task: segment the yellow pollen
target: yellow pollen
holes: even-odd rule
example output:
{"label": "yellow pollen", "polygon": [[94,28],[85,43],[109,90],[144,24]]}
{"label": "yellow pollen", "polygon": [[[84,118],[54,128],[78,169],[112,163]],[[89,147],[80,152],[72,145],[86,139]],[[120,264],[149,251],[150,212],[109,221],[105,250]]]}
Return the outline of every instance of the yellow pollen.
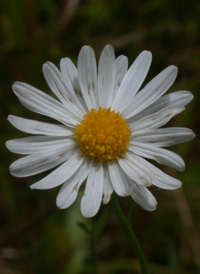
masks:
{"label": "yellow pollen", "polygon": [[80,148],[80,152],[84,155],[88,155],[101,161],[105,161],[114,159],[118,159],[120,156],[125,154],[126,150],[129,145],[130,135],[131,137],[131,131],[126,119],[123,119],[119,112],[117,113],[109,108],[107,109],[102,109],[101,107],[97,110],[93,109],[89,112],[86,113],[81,123],[77,125],[73,133],[76,140]]}

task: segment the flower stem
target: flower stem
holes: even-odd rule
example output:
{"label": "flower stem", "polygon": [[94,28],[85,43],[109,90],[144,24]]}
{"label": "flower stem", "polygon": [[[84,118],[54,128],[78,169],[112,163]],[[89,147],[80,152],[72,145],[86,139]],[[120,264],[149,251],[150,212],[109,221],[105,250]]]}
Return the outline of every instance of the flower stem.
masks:
{"label": "flower stem", "polygon": [[131,222],[134,214],[138,206],[134,201],[130,208],[127,218],[127,221],[130,226],[130,224]]}
{"label": "flower stem", "polygon": [[91,228],[90,235],[90,247],[91,257],[92,273],[96,274],[98,273],[96,261],[95,250],[95,244],[93,232],[93,223]]}
{"label": "flower stem", "polygon": [[113,195],[112,200],[111,200],[113,208],[116,214],[123,229],[130,242],[131,245],[139,261],[141,268],[142,274],[146,274],[148,273],[146,260],[140,245],[134,233],[129,224],[125,218],[117,198],[116,195]]}

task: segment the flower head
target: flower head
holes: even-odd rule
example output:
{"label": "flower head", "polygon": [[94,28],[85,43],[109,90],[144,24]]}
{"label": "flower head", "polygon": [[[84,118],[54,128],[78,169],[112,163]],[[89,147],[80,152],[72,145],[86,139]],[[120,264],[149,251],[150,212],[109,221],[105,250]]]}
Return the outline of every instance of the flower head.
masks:
{"label": "flower head", "polygon": [[146,159],[154,160],[161,164],[183,171],[185,166],[181,156],[164,148],[169,146],[191,140],[195,135],[190,129],[174,127],[162,128],[173,116],[183,111],[185,106],[193,99],[193,95],[188,91],[178,91],[164,95],[174,82],[177,75],[177,69],[174,65],[167,67],[144,87],[140,89],[150,67],[152,56],[149,51],[143,51],[128,70],[128,58],[122,55],[116,59],[112,46],[108,45],[102,51],[97,69],[95,54],[91,47],[85,45],[80,51],[77,68],[69,58],[63,58],[60,63],[60,71],[52,63],[48,62],[43,66],[43,73],[49,87],[56,96],[58,100],[27,84],[20,82],[13,83],[13,91],[25,107],[35,112],[55,119],[57,123],[50,123],[21,118],[13,115],[7,116],[10,123],[20,130],[33,136],[8,141],[6,145],[9,150],[16,153],[28,155],[14,162],[10,167],[11,174],[17,177],[28,177],[55,168],[50,174],[32,185],[31,189],[49,189],[62,185],[57,198],[57,207],[62,208],[67,208],[74,202],[82,184],[86,181],[84,194],[81,201],[81,210],[84,217],[93,217],[99,210],[102,200],[104,204],[109,202],[113,190],[120,196],[130,195],[137,203],[145,209],[150,211],[156,208],[157,203],[154,197],[147,188],[152,185],[166,189],[175,189],[181,186],[180,181],[166,174]]}

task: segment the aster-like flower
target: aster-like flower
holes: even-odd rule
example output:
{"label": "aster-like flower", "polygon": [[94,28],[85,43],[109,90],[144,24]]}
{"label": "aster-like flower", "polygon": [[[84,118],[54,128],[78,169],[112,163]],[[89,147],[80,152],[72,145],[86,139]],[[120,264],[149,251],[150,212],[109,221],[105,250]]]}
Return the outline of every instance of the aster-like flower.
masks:
{"label": "aster-like flower", "polygon": [[11,174],[17,177],[28,177],[55,168],[51,173],[31,186],[32,189],[48,189],[61,186],[57,199],[58,208],[68,208],[75,200],[82,184],[86,181],[85,190],[81,202],[81,210],[84,217],[93,217],[99,210],[102,200],[105,205],[109,200],[114,190],[120,197],[129,195],[143,208],[150,211],[156,208],[157,203],[154,197],[147,188],[152,185],[166,189],[178,189],[181,185],[180,181],[166,174],[146,159],[154,160],[159,163],[183,171],[185,166],[183,159],[175,153],[164,148],[166,147],[191,140],[195,135],[190,129],[174,127],[162,128],[173,116],[183,111],[185,106],[192,100],[193,96],[189,91],[178,91],[165,95],[164,94],[172,85],[177,75],[177,68],[173,65],[166,68],[144,87],[140,89],[150,67],[152,56],[149,51],[143,51],[128,70],[128,58],[122,55],[116,59],[112,46],[108,45],[102,51],[97,69],[95,54],[91,47],[85,45],[80,51],[77,68],[69,58],[63,58],[60,63],[60,72],[53,63],[47,62],[43,67],[43,73],[49,87],[56,96],[58,100],[27,84],[20,82],[15,82],[12,89],[23,105],[30,110],[54,119],[60,123],[50,123],[21,118],[10,114],[8,119],[12,125],[23,132],[36,135],[10,141],[6,143],[8,149],[15,153],[28,155],[14,162],[10,167]]}

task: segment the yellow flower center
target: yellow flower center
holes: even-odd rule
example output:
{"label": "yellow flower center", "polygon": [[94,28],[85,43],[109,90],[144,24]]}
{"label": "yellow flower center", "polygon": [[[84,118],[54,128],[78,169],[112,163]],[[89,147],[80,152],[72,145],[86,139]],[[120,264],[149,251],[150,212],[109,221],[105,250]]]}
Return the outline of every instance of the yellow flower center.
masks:
{"label": "yellow flower center", "polygon": [[102,109],[101,107],[97,110],[91,108],[91,111],[86,113],[81,123],[77,125],[73,133],[75,138],[79,145],[82,154],[85,155],[96,158],[101,161],[105,161],[113,159],[118,159],[122,155],[124,155],[129,144],[130,137],[131,135],[131,131],[127,122],[120,114],[119,112],[117,113],[109,108],[107,109]]}

